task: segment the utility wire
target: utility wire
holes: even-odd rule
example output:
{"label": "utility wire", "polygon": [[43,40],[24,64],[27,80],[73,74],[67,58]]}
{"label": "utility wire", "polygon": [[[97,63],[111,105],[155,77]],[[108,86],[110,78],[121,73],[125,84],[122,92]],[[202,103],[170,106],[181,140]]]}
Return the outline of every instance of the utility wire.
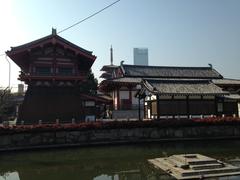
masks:
{"label": "utility wire", "polygon": [[[81,20],[76,23],[75,23],[72,25],[58,32],[57,34],[59,34],[77,25],[91,18],[105,10],[109,8],[120,1],[121,0],[118,0],[114,2],[100,10],[89,16]],[[4,56],[6,54],[0,54],[0,56]]]}
{"label": "utility wire", "polygon": [[89,16],[85,18],[70,26],[58,32],[57,34],[59,34],[77,25],[89,19],[105,10],[112,6],[120,1],[121,0],[118,0],[114,2],[100,10]]}

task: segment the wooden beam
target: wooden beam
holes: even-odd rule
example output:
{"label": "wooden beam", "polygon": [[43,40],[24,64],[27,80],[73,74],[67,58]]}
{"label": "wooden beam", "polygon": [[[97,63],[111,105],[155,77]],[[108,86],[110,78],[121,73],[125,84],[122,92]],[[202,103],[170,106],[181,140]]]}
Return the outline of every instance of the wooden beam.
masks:
{"label": "wooden beam", "polygon": [[132,89],[133,88],[129,87],[129,104],[132,105]]}

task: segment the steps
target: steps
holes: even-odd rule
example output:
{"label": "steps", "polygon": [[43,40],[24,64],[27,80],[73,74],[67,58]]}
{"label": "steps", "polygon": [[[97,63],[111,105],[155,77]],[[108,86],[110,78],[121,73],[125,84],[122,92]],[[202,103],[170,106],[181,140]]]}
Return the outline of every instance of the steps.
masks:
{"label": "steps", "polygon": [[164,171],[173,176],[177,179],[198,179],[204,177],[210,177],[227,176],[236,175],[240,174],[240,168],[231,165],[217,160],[209,157],[198,154],[181,154],[179,155],[173,155],[167,158],[158,158],[149,160],[149,162],[155,166],[156,168],[164,170]]}
{"label": "steps", "polygon": [[224,167],[224,165],[219,163],[214,163],[210,164],[205,164],[201,165],[203,164],[197,165],[190,165],[190,168],[194,170],[198,170],[211,169],[215,169]]}

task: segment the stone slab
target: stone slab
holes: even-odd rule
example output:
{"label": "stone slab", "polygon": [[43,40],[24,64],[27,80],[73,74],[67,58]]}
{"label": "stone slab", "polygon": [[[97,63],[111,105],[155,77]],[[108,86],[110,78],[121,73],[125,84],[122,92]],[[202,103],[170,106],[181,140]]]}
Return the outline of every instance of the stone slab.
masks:
{"label": "stone slab", "polygon": [[162,169],[164,171],[177,179],[181,180],[182,179],[197,179],[213,177],[230,176],[236,175],[240,175],[240,168],[231,165],[217,160],[209,157],[198,154],[181,154],[179,155],[175,155],[165,158],[160,158],[152,159],[148,160],[148,162],[158,169]]}

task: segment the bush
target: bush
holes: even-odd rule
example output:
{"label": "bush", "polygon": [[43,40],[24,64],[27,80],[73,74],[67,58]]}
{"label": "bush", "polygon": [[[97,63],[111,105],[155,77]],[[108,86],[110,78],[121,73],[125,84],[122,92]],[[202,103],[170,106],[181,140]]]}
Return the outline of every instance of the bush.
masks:
{"label": "bush", "polygon": [[195,119],[179,119],[181,120],[175,119],[156,120],[146,121],[119,121],[103,122],[97,121],[99,122],[87,122],[76,124],[51,124],[29,125],[24,125],[4,126],[0,126],[0,134],[18,133],[29,132],[37,132],[60,131],[81,131],[88,130],[111,129],[120,129],[143,128],[151,128],[155,127],[162,128],[168,128],[185,127],[206,126],[213,125],[211,126],[226,125],[240,125],[240,118],[232,117],[209,117],[211,118]]}

